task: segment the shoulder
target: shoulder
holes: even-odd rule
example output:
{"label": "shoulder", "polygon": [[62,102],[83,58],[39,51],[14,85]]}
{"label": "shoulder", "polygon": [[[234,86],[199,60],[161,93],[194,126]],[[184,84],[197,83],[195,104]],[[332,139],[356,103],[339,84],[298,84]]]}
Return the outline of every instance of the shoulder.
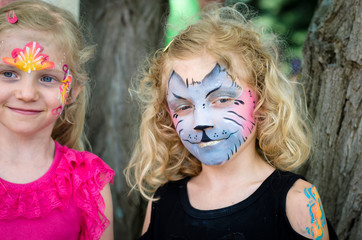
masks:
{"label": "shoulder", "polygon": [[294,184],[289,191],[287,195],[286,204],[286,211],[288,219],[293,229],[300,234],[308,238],[317,239],[328,239],[328,230],[327,223],[322,204],[320,197],[317,190],[315,186],[305,180],[299,179]]}
{"label": "shoulder", "polygon": [[95,154],[85,151],[79,151],[57,144],[55,157],[60,159],[60,162],[56,171],[56,178],[65,180],[60,182],[65,182],[69,181],[72,186],[73,200],[76,206],[81,210],[82,219],[83,223],[81,233],[81,238],[90,239],[100,239],[101,235],[108,236],[112,235],[112,219],[113,221],[111,195],[109,183],[112,183],[115,172]]}
{"label": "shoulder", "polygon": [[108,180],[106,183],[112,180],[114,176],[114,172],[101,158],[94,154],[87,151],[80,151],[73,149],[71,149],[66,146],[62,146],[58,143],[56,146],[56,159],[59,155],[60,161],[60,167],[69,171],[74,174],[79,174],[83,177],[96,178],[107,178]]}
{"label": "shoulder", "polygon": [[146,233],[150,235],[152,231],[152,227],[155,223],[154,219],[157,211],[161,215],[170,213],[170,209],[175,206],[179,199],[179,189],[184,187],[189,179],[189,176],[182,179],[175,181],[171,181],[167,182],[163,185],[158,188],[155,193],[151,198],[155,200],[149,200],[147,208],[146,213],[142,230],[142,236]]}
{"label": "shoulder", "polygon": [[[172,198],[177,197],[179,193],[179,189],[185,187],[187,182],[190,179],[187,177],[180,180],[175,181],[171,181],[167,182],[159,187],[156,191],[154,195],[155,200],[156,199],[160,199],[160,200]],[[154,201],[157,202],[159,201]]]}

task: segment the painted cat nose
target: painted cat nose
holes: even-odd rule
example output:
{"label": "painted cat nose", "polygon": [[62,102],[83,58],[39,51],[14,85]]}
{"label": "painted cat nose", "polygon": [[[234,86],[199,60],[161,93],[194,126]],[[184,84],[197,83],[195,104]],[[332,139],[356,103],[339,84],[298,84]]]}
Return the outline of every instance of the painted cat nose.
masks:
{"label": "painted cat nose", "polygon": [[195,127],[194,130],[202,130],[202,131],[208,128],[212,128],[214,126],[210,125],[199,125]]}

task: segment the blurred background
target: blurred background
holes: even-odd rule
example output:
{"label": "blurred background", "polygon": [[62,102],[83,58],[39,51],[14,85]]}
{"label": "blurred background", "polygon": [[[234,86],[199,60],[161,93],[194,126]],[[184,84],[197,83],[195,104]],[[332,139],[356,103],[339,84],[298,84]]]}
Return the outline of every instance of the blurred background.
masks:
{"label": "blurred background", "polygon": [[[187,20],[195,15],[210,2],[221,2],[226,5],[232,5],[238,2],[245,2],[255,15],[255,20],[258,26],[263,26],[266,32],[274,33],[280,36],[280,50],[283,57],[281,63],[286,74],[291,78],[302,83],[306,93],[306,103],[313,121],[314,149],[309,161],[297,171],[317,186],[324,204],[324,209],[340,239],[362,239],[361,205],[362,191],[361,151],[362,147],[361,105],[362,91],[361,85],[362,45],[361,28],[362,0],[306,0],[227,0],[223,1],[203,0],[46,0],[49,2],[70,10],[83,26],[89,42],[98,45],[95,58],[88,67],[92,82],[92,92],[91,107],[87,117],[87,134],[92,146],[90,150],[106,161],[117,173],[112,188],[114,211],[115,239],[129,240],[138,238],[143,222],[146,204],[137,192],[130,193],[124,178],[123,171],[129,160],[138,132],[139,117],[137,108],[128,91],[131,81],[148,56],[158,49],[164,47],[178,30],[186,26]],[[0,0],[1,6],[13,0]],[[166,27],[167,22],[173,27]]]}

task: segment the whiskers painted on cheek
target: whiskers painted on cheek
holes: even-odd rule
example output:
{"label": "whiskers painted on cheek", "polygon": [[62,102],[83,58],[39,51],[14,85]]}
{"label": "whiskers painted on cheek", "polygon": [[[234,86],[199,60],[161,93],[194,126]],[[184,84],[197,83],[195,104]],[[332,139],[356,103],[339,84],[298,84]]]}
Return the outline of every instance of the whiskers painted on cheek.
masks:
{"label": "whiskers painted on cheek", "polygon": [[234,104],[237,105],[243,104],[241,105],[246,104],[241,100],[236,99],[235,101],[234,99]]}
{"label": "whiskers painted on cheek", "polygon": [[226,111],[230,113],[231,113],[244,120],[247,120],[242,116],[233,111]]}
{"label": "whiskers painted on cheek", "polygon": [[177,129],[179,124],[184,121],[182,120],[181,120],[178,122],[177,123],[175,127],[175,129]]}
{"label": "whiskers painted on cheek", "polygon": [[233,119],[224,117],[224,119],[232,122],[236,124],[244,129],[244,126]]}
{"label": "whiskers painted on cheek", "polygon": [[[229,153],[227,154],[228,158],[229,161],[231,157],[231,156],[235,154],[236,152],[237,154],[238,149],[242,144],[243,143],[239,138],[238,140],[238,145],[236,144],[234,144],[234,146],[230,148],[230,150],[231,154],[229,156]],[[242,137],[244,141],[245,142],[247,138]]]}

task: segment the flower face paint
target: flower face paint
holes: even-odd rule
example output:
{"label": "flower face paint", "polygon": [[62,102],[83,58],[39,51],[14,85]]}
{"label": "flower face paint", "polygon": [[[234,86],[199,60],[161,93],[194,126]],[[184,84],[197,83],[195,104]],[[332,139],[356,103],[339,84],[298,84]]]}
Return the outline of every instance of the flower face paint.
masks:
{"label": "flower face paint", "polygon": [[39,44],[35,42],[30,42],[25,45],[24,49],[17,48],[13,50],[11,54],[13,58],[5,57],[2,58],[3,62],[16,67],[21,70],[30,73],[31,71],[35,71],[45,69],[54,68],[54,63],[47,60],[49,59],[48,55],[40,53],[43,51],[43,47]]}
{"label": "flower face paint", "polygon": [[208,74],[204,78],[201,82],[189,81],[188,79],[184,82],[180,76],[174,71],[170,78],[167,93],[167,100],[174,125],[179,136],[185,147],[197,158],[206,165],[218,165],[228,161],[231,157],[247,139],[252,132],[255,125],[255,121],[253,117],[253,112],[255,108],[256,98],[256,93],[247,86],[242,87],[238,85],[233,81],[228,73],[217,63],[213,70]]}
{"label": "flower face paint", "polygon": [[60,98],[60,103],[61,105],[57,108],[52,110],[52,114],[54,115],[58,115],[61,114],[62,111],[66,102],[66,100],[69,94],[71,88],[72,76],[70,73],[70,69],[69,71],[67,64],[63,66],[63,71],[65,72],[64,79],[60,82],[62,83],[59,87],[60,91],[59,100]]}
{"label": "flower face paint", "polygon": [[[0,60],[0,81],[0,132],[5,132],[31,135],[40,133],[51,132],[65,105],[74,81],[71,76],[71,69],[66,66],[67,57],[61,47],[48,32],[31,30],[31,29],[10,29],[0,32]],[[77,94],[79,89],[75,89],[74,98]]]}

